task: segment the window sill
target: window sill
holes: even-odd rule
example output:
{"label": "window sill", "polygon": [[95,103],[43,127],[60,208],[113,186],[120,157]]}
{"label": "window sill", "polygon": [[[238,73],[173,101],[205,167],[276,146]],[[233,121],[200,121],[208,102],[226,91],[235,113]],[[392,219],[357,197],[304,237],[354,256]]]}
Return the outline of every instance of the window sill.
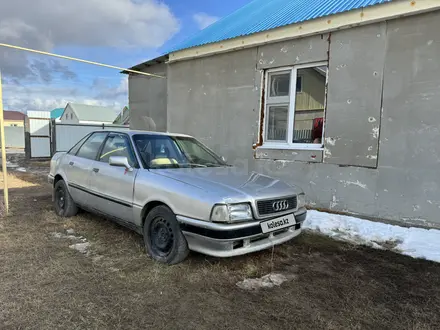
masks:
{"label": "window sill", "polygon": [[265,146],[258,147],[255,151],[255,159],[278,160],[283,160],[295,162],[304,162],[323,163],[323,147],[317,147],[313,148],[313,146],[304,147],[304,146],[299,147],[287,145],[281,146],[275,146],[263,145]]}
{"label": "window sill", "polygon": [[264,145],[258,147],[258,149],[266,149],[287,150],[300,150],[319,151],[323,151],[324,149],[322,145],[318,145],[316,146],[311,144],[309,145],[302,144],[298,145],[278,144],[262,144]]}

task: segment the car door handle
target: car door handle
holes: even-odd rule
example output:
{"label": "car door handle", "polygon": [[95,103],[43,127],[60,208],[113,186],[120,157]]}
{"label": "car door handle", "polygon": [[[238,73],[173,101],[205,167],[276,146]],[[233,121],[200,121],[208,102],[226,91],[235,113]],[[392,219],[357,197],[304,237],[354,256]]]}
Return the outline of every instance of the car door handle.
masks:
{"label": "car door handle", "polygon": [[69,166],[73,166],[74,164],[75,163],[71,161],[70,163],[69,161]]}
{"label": "car door handle", "polygon": [[98,173],[99,171],[99,169],[97,168],[93,168],[93,172]]}

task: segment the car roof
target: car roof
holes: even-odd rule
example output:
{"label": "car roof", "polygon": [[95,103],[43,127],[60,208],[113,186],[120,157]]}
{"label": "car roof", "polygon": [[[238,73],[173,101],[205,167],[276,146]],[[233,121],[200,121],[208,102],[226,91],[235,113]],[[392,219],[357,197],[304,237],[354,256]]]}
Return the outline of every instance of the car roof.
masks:
{"label": "car roof", "polygon": [[116,133],[122,133],[127,134],[131,136],[139,134],[147,135],[164,136],[188,137],[192,137],[192,136],[184,134],[175,133],[163,132],[148,131],[140,130],[125,130],[121,131],[115,130],[98,130],[91,133],[103,132]]}

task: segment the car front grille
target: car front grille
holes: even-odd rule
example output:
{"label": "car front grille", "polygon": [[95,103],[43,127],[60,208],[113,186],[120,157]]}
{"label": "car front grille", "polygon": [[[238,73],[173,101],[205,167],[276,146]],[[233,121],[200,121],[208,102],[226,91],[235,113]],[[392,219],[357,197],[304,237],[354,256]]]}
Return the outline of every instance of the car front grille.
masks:
{"label": "car front grille", "polygon": [[260,216],[282,213],[291,210],[295,210],[297,206],[297,196],[292,196],[291,197],[269,200],[257,201],[257,206],[258,212]]}

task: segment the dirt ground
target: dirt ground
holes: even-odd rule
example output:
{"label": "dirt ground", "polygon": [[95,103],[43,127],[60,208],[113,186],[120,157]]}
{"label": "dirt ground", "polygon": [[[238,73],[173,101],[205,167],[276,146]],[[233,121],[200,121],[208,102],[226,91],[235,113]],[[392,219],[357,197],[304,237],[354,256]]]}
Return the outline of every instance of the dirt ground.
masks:
{"label": "dirt ground", "polygon": [[[440,329],[440,264],[410,258],[393,253],[340,243],[324,237],[308,233],[295,240],[271,250],[231,259],[218,259],[192,253],[184,263],[169,267],[154,262],[145,255],[141,237],[105,219],[86,213],[68,220],[55,216],[51,203],[51,191],[43,175],[15,172],[10,177],[11,216],[0,220],[0,329],[268,329]],[[260,277],[271,272],[297,276],[279,287],[254,291],[244,291],[235,284],[246,278]],[[91,244],[88,254],[83,254],[68,247],[81,239],[66,237],[66,229],[72,229]]]}

